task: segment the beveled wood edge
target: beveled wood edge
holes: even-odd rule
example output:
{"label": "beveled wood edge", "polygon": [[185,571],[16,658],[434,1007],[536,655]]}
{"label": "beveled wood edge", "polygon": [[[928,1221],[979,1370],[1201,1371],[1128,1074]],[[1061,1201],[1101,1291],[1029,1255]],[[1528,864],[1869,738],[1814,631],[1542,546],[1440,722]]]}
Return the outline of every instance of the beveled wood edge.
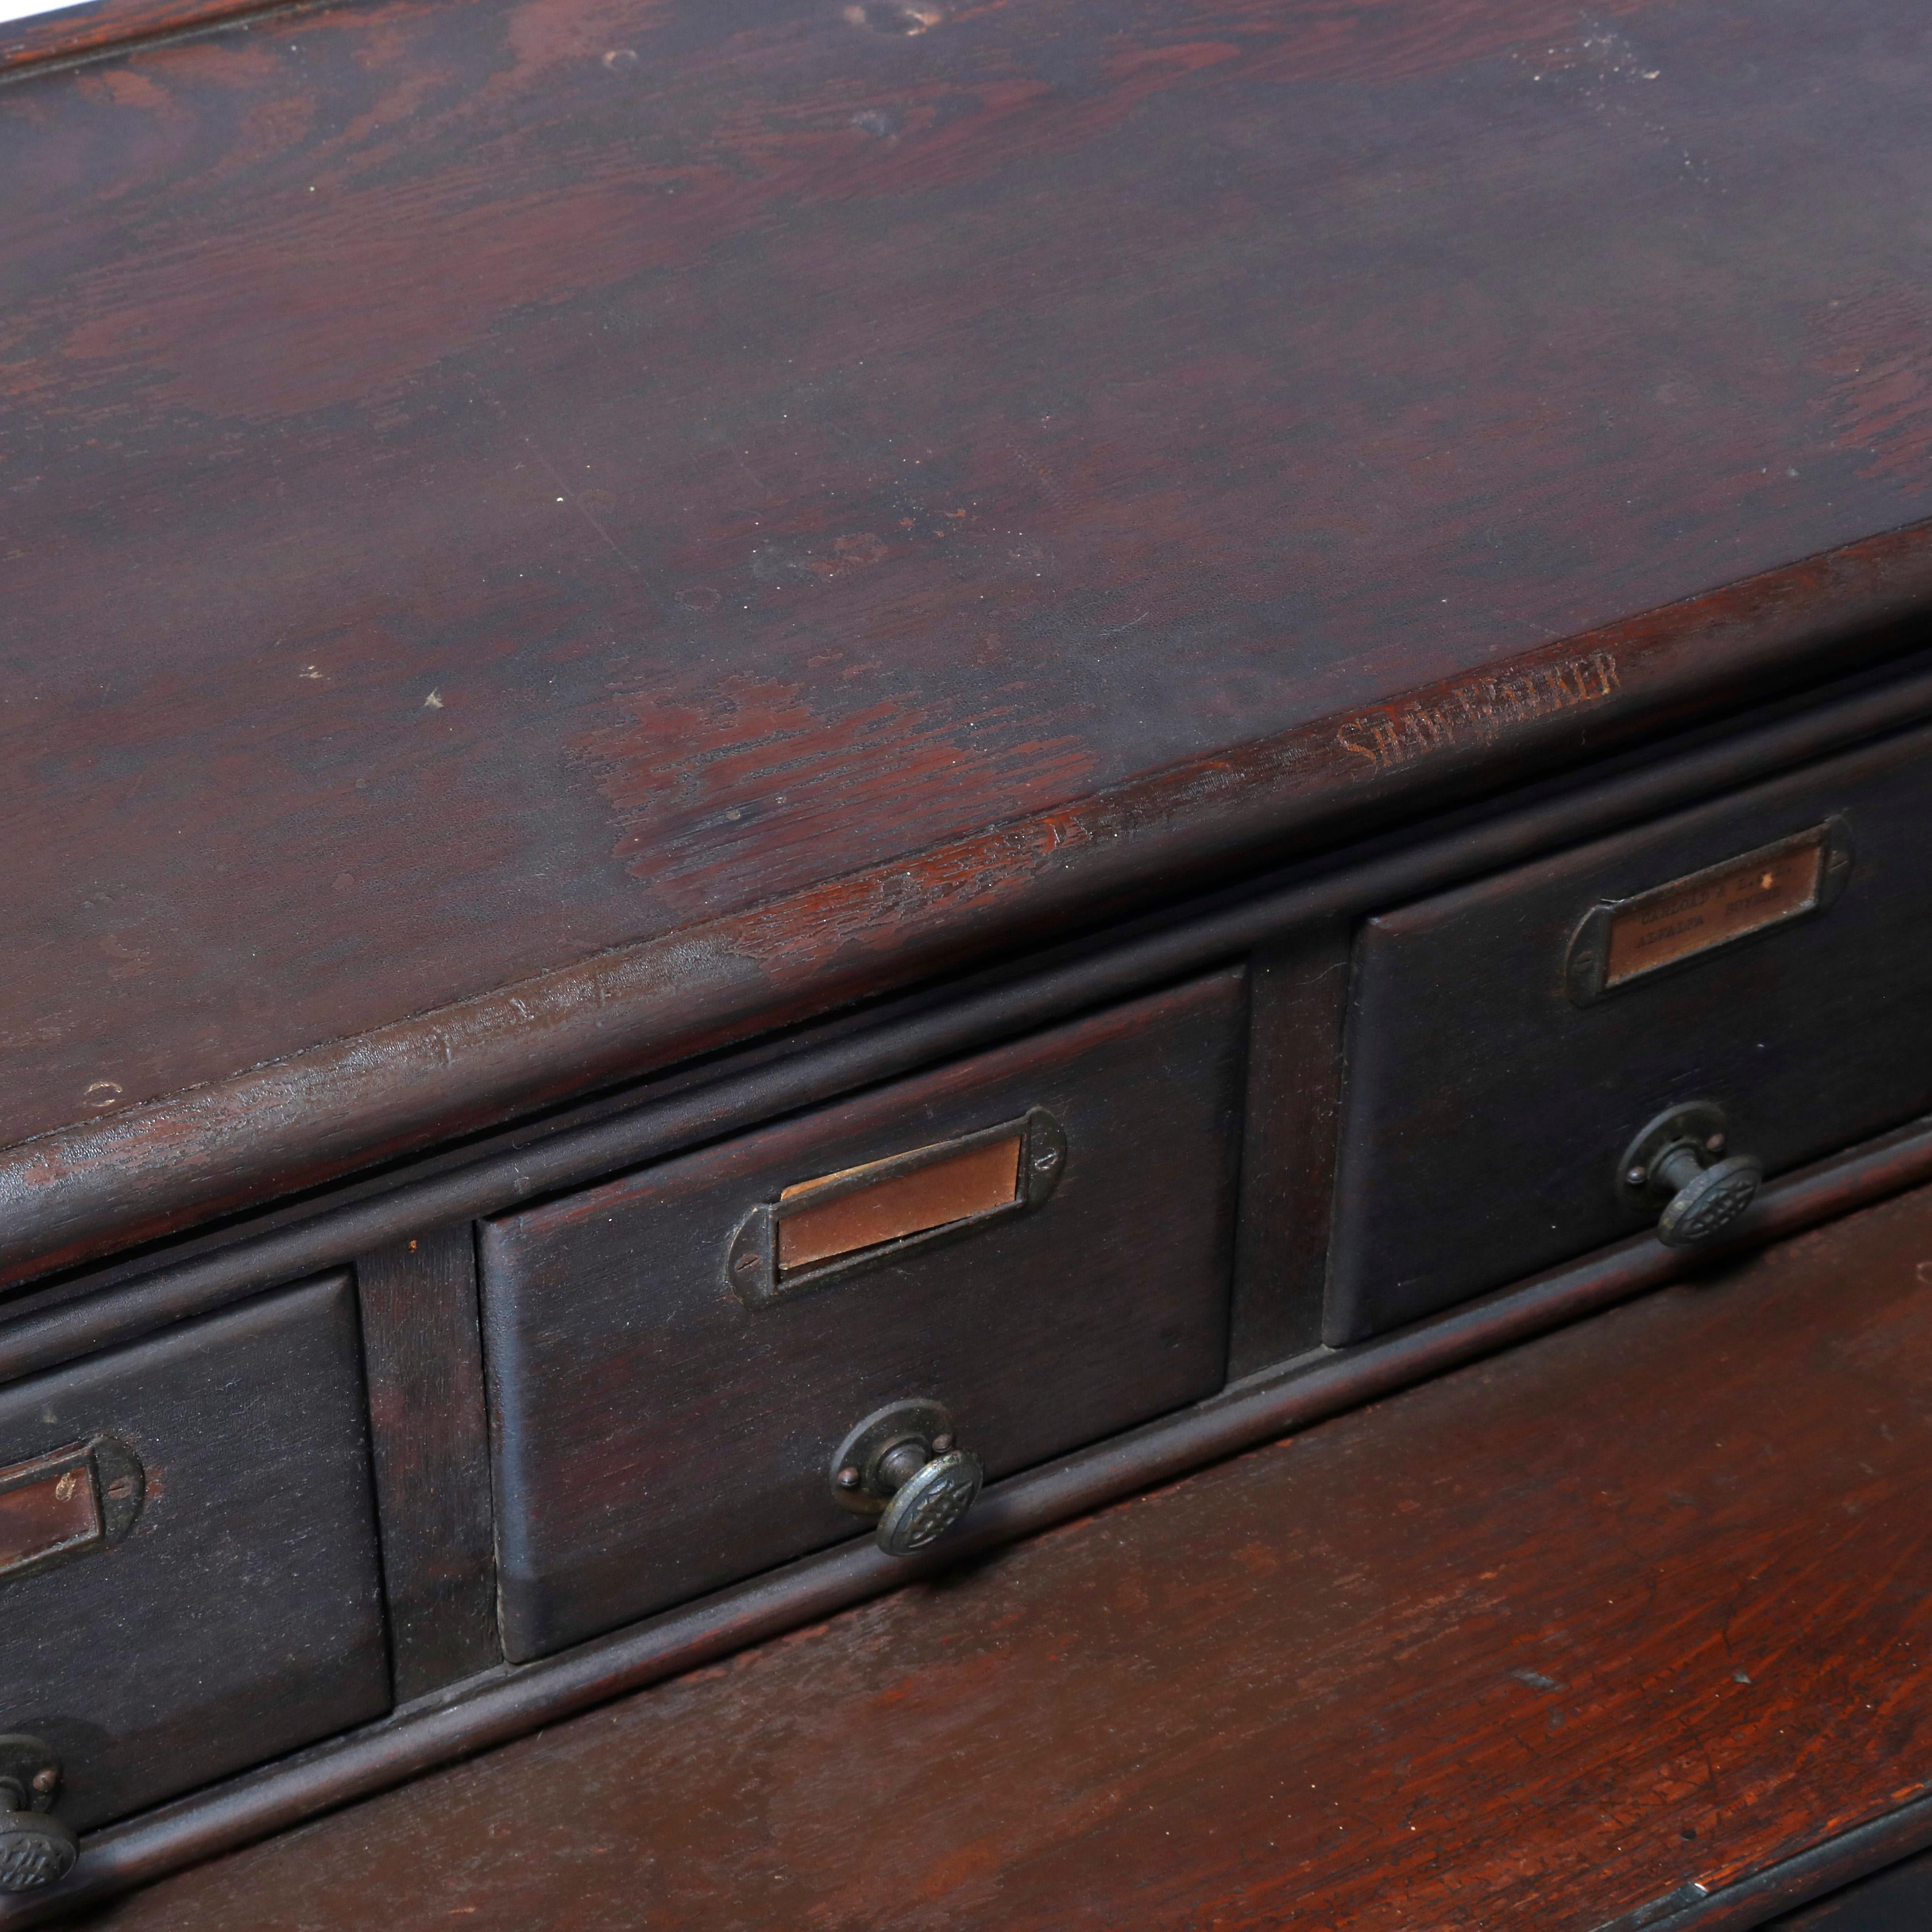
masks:
{"label": "beveled wood edge", "polygon": [[1198,884],[1385,826],[1396,813],[1448,803],[1628,745],[1639,732],[1702,723],[1744,696],[1756,703],[1910,648],[1901,628],[1932,608],[1932,520],[1791,565],[1359,711],[1347,711],[712,922],[606,952],[510,986],[0,1150],[0,1284],[20,1282],[370,1166],[737,1042],[1148,902],[1178,878]]}
{"label": "beveled wood edge", "polygon": [[[32,1926],[297,1825],[306,1820],[812,1622],[978,1556],[1560,1328],[1652,1289],[1707,1274],[1774,1241],[1932,1179],[1932,1116],[1767,1186],[1734,1236],[1713,1255],[1689,1257],[1645,1235],[1370,1342],[1311,1354],[1235,1384],[1192,1407],[993,1486],[962,1528],[932,1553],[905,1562],[886,1557],[866,1540],[819,1553],[622,1630],[526,1665],[502,1666],[418,1700],[375,1724],[89,1835],[70,1876],[44,1892],[0,1900],[0,1930]],[[1856,1868],[1816,1853],[1693,1900],[1676,1892],[1598,1929],[1607,1932],[1728,1932],[1755,1922],[1740,1914],[1798,1902],[1917,1848],[1932,1820],[1892,1813],[1858,1830],[1874,1834],[1867,1862]]]}
{"label": "beveled wood edge", "polygon": [[[1746,730],[1712,731],[1703,744],[1529,799],[1509,797],[1466,820],[1438,824],[1426,843],[1397,837],[1184,909],[1154,914],[1093,944],[1014,962],[982,979],[906,997],[898,1006],[823,1022],[669,1079],[662,1092],[634,1090],[321,1192],[159,1248],[129,1253],[22,1296],[0,1323],[0,1381],[10,1381],[252,1294],[262,1285],[356,1262],[372,1249],[441,1224],[513,1208],[1024,1033],[1390,906],[1759,782],[1775,772],[1924,730],[1932,710],[1932,652],[1904,674],[1867,674],[1850,690],[1792,700]],[[1242,1374],[1282,1358],[1278,1350],[1247,1358]]]}
{"label": "beveled wood edge", "polygon": [[1894,1864],[1932,1844],[1932,1780],[1928,1780],[1898,1807],[1732,1884],[1708,1891],[1690,1880],[1668,1894],[1591,1928],[1589,1932],[1763,1932],[1767,1912],[1783,1915]]}
{"label": "beveled wood edge", "polygon": [[92,5],[74,7],[0,25],[0,85],[82,61],[114,56],[208,31],[250,26],[276,16],[310,14],[326,8],[338,11],[348,0],[95,0]]}

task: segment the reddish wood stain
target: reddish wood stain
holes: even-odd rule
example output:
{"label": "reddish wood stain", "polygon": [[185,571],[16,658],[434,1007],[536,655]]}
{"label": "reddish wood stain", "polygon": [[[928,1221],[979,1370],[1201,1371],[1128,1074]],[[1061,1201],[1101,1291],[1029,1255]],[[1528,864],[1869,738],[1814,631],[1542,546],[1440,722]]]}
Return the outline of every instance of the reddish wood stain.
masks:
{"label": "reddish wood stain", "polygon": [[[1925,517],[1919,310],[1897,260],[1895,203],[1922,183],[1928,24],[1906,0],[1651,0],[1577,15],[1550,0],[1166,0],[1125,16],[1104,0],[955,4],[387,0],[316,9],[15,78],[0,123],[0,482],[7,707],[0,728],[10,957],[0,1144],[63,1133],[9,1160],[0,1188],[27,1269],[73,1253],[76,1228],[123,1240],[540,1104],[532,1067],[581,1085],[932,970],[1466,789],[1846,666],[1871,625],[1918,598],[1916,538],[1696,605],[1673,603]],[[552,999],[631,1002],[581,1055],[547,1030]],[[305,1151],[251,1139],[315,1107]],[[1600,649],[1620,682],[1600,702],[1575,700]],[[84,1213],[43,1199],[86,1169]]]}

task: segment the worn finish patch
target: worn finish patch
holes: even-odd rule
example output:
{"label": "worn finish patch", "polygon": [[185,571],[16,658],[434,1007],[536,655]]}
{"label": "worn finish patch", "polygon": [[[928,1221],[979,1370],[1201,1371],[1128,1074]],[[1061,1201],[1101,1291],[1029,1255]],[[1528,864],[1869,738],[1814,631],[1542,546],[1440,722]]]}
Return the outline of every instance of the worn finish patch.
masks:
{"label": "worn finish patch", "polygon": [[734,884],[741,896],[753,871],[770,893],[814,883],[828,854],[851,839],[855,824],[888,825],[903,850],[917,850],[955,832],[976,800],[997,800],[996,818],[1018,818],[1077,795],[1094,763],[1091,753],[1069,735],[1034,736],[1032,718],[996,690],[968,720],[940,706],[882,698],[842,716],[824,717],[805,690],[778,678],[739,675],[702,694],[682,679],[616,698],[619,720],[588,731],[572,747],[574,760],[588,766],[616,824],[615,855],[670,909],[701,914]]}

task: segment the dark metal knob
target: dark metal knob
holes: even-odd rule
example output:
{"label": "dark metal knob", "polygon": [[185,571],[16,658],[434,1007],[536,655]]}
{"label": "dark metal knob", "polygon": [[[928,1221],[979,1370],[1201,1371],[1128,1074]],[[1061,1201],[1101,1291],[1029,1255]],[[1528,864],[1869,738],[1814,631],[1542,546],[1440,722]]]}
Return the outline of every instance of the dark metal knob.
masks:
{"label": "dark metal knob", "polygon": [[1619,1166],[1618,1185],[1628,1199],[1649,1210],[1664,1202],[1656,1229],[1659,1240],[1666,1246],[1686,1249],[1708,1242],[1730,1226],[1750,1207],[1762,1179],[1762,1164],[1753,1156],[1725,1155],[1729,1133],[1723,1112],[1708,1102],[1694,1102],[1672,1108],[1654,1119],[1632,1142]]}
{"label": "dark metal knob", "polygon": [[60,1763],[48,1746],[37,1738],[17,1735],[0,1736],[0,1893],[25,1892],[52,1884],[70,1871],[78,1855],[78,1844],[72,1832],[50,1812],[60,1784]]}
{"label": "dark metal knob", "polygon": [[983,1482],[983,1469],[978,1459],[969,1453],[956,1450],[927,1461],[894,1492],[878,1522],[874,1537],[879,1546],[888,1554],[906,1557],[928,1546],[954,1525],[976,1499]]}
{"label": "dark metal knob", "polygon": [[966,1512],[976,1497],[983,1483],[983,1469],[976,1456],[956,1447],[950,1414],[937,1402],[916,1399],[891,1404],[868,1416],[848,1433],[832,1463],[832,1497],[843,1507],[878,1519],[874,1538],[880,1550],[896,1556],[910,1556],[937,1540]]}

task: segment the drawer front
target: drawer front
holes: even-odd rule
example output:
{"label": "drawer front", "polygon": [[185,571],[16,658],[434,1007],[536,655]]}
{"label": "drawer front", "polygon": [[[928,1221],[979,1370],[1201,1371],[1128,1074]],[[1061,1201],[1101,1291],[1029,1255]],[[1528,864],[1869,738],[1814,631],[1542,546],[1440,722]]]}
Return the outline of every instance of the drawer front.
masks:
{"label": "drawer front", "polygon": [[0,1729],[44,1738],[63,1760],[62,1817],[87,1828],[383,1713],[390,1701],[356,1322],[350,1285],[340,1277],[293,1288],[0,1391]]}
{"label": "drawer front", "polygon": [[1932,734],[1917,732],[1722,801],[1368,922],[1357,946],[1346,1106],[1325,1334],[1331,1342],[1358,1340],[1642,1229],[1660,1209],[1620,1185],[1621,1155],[1654,1118],[1680,1103],[1710,1102],[1724,1113],[1728,1154],[1756,1156],[1771,1172],[1798,1166],[1932,1109]]}
{"label": "drawer front", "polygon": [[[1211,1392],[1223,1379],[1245,1011],[1243,976],[1228,971],[486,1225],[482,1275],[499,1512],[501,1602],[508,1654],[524,1659],[864,1531],[832,1498],[831,1460],[852,1425],[902,1397],[942,1402],[992,1479]],[[881,1240],[909,1226],[904,1192],[886,1186],[788,1220],[787,1189],[955,1142],[935,1214],[960,1214],[950,1229]],[[1013,1139],[1050,1136],[1060,1172],[1050,1196],[989,1210],[980,1189],[991,1160],[1015,1186]]]}

